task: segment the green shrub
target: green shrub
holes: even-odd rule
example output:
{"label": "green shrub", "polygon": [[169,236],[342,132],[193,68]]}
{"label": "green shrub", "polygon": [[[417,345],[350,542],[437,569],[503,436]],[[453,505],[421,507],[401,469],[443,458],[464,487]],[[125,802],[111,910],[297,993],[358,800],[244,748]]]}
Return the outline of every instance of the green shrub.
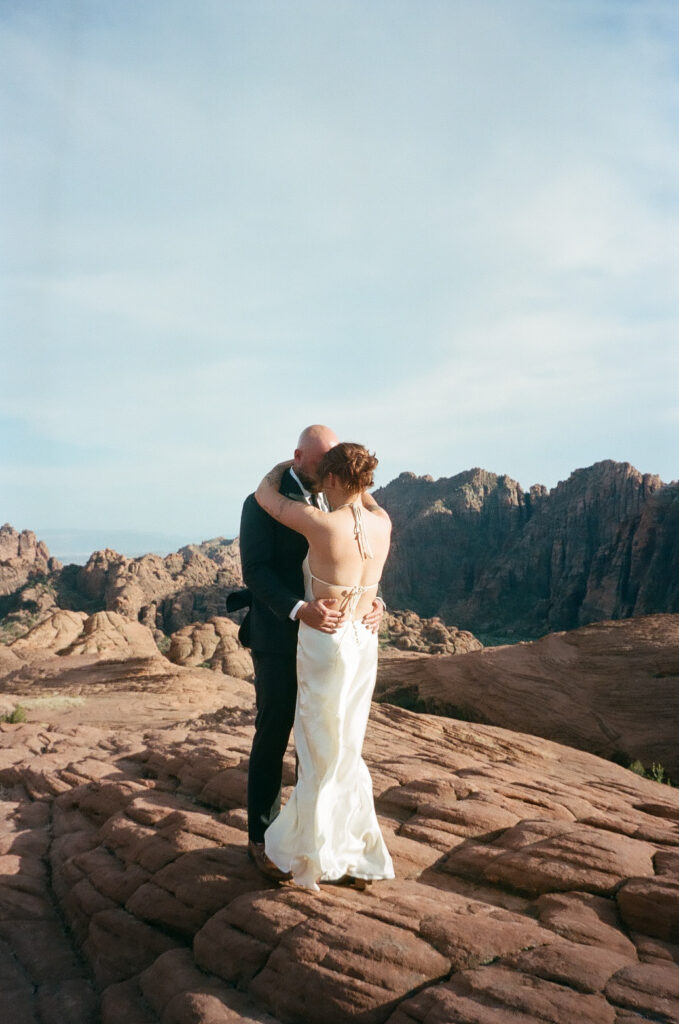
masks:
{"label": "green shrub", "polygon": [[27,721],[27,713],[25,708],[18,704],[11,713],[8,713],[0,717],[0,721],[12,724],[18,724]]}
{"label": "green shrub", "polygon": [[641,761],[637,759],[629,764],[629,770],[642,777],[647,778],[655,782],[672,786],[672,783],[665,770],[662,764],[654,762],[648,771]]}

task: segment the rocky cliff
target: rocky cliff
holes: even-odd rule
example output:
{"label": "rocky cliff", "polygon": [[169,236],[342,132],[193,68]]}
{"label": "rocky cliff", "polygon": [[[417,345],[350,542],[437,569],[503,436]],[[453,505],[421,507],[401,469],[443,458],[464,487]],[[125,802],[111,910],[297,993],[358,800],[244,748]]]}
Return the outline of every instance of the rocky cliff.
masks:
{"label": "rocky cliff", "polygon": [[50,557],[48,549],[44,542],[38,540],[32,531],[26,530],[19,532],[7,523],[0,527],[0,595],[9,595],[31,579],[61,568],[61,563]]}
{"label": "rocky cliff", "polygon": [[514,480],[477,469],[439,480],[404,473],[375,495],[394,521],[394,543],[382,586],[390,606],[413,609],[423,616],[437,615],[477,634],[538,635],[554,630],[570,629],[596,620],[616,619],[656,612],[679,611],[679,484],[664,485],[657,476],[643,475],[629,464],[605,461],[577,471],[551,491],[537,485],[525,493]]}
{"label": "rocky cliff", "polygon": [[238,541],[219,538],[183,548],[163,558],[152,553],[132,559],[109,549],[93,552],[85,566],[71,565],[65,567],[50,557],[46,546],[27,530],[20,534],[7,525],[0,532],[0,541],[5,540],[5,552],[21,551],[10,560],[0,561],[0,587],[4,583],[4,591],[0,589],[0,640],[10,641],[60,609],[86,612],[109,611],[139,620],[152,629],[160,642],[186,625],[226,614],[226,597],[232,590],[242,586]]}

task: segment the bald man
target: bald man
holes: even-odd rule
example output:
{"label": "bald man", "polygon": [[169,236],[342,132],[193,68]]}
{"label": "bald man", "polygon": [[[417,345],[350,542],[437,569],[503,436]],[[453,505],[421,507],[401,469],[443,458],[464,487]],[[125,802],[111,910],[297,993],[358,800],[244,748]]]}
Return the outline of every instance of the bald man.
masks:
{"label": "bald man", "polygon": [[[250,607],[239,633],[242,644],[251,648],[255,671],[256,713],[255,732],[250,758],[248,780],[248,853],[260,870],[275,881],[287,878],[265,855],[263,833],[279,812],[283,761],[294,719],[297,690],[296,661],[297,634],[299,621],[325,632],[335,632],[342,618],[331,602],[323,600],[305,601],[302,564],[309,548],[305,538],[274,520],[257,503],[251,493],[245,500],[241,516],[240,543],[243,577],[249,592]],[[316,424],[303,429],[295,449],[292,467],[284,473],[279,491],[287,497],[326,508],[316,472],[323,455],[338,443],[338,438],[328,426]],[[384,606],[378,599],[364,622],[377,630]],[[238,607],[233,601],[228,607]]]}

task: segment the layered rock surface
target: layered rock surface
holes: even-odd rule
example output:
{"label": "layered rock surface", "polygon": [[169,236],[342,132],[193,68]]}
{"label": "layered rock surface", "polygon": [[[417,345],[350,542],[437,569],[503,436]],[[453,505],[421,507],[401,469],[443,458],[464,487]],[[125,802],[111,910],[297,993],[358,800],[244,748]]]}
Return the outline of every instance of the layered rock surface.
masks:
{"label": "layered rock surface", "polygon": [[482,636],[495,633],[535,636],[553,630],[570,629],[596,620],[624,618],[654,612],[679,612],[679,484],[664,485],[658,476],[640,473],[629,464],[605,461],[577,471],[549,492],[538,484],[525,494],[515,480],[477,469],[439,480],[405,473],[375,494],[394,522],[392,552],[384,573],[383,588],[389,606],[412,609],[424,617],[435,615]]}
{"label": "layered rock surface", "polygon": [[380,639],[383,644],[400,650],[431,654],[460,654],[482,649],[482,644],[470,633],[445,624],[438,618],[423,619],[414,612],[406,611],[385,612],[380,632]]}
{"label": "layered rock surface", "polygon": [[[137,689],[126,682],[124,662],[108,663],[120,717],[114,730],[100,677],[89,683],[83,673],[77,691],[83,703],[46,721],[0,726],[0,860],[0,964],[3,1019],[81,1024],[222,1024],[243,1021],[333,1024],[354,1020],[363,1024],[516,1024],[529,1021],[628,1024],[679,1021],[679,794],[593,756],[503,729],[416,714],[391,706],[374,706],[365,747],[381,823],[399,876],[364,893],[326,885],[318,897],[290,885],[276,887],[258,875],[246,855],[245,791],[254,709],[250,684],[166,663],[168,674]],[[77,657],[51,658],[52,675],[32,677],[32,693],[73,690],[68,676]],[[170,725],[149,703],[164,697],[175,718]],[[286,786],[295,778],[292,755],[286,761]]]}
{"label": "layered rock surface", "polygon": [[238,640],[238,627],[229,619],[222,617],[213,617],[206,622],[195,623],[185,627],[172,635],[168,658],[174,663],[187,666],[196,666],[203,665],[240,679],[252,679],[254,671],[252,659],[249,651],[241,646]]}
{"label": "layered rock surface", "polygon": [[73,583],[75,590],[103,609],[138,619],[151,628],[170,634],[195,621],[202,621],[215,615],[226,616],[226,597],[230,591],[242,585],[238,542],[220,539],[200,545],[190,545],[164,558],[152,554],[131,560],[109,549],[93,553],[86,565],[76,571]]}
{"label": "layered rock surface", "polygon": [[551,634],[535,642],[487,649],[457,657],[393,657],[383,659],[378,678],[376,697],[419,710],[495,724],[541,736],[627,763],[639,759],[649,770],[654,763],[663,766],[673,778],[679,779],[679,617],[668,614],[593,624],[570,632]]}
{"label": "layered rock surface", "polygon": [[32,625],[44,619],[55,607],[55,588],[46,581],[46,577],[59,575],[62,569],[61,563],[50,556],[47,546],[28,530],[18,532],[7,523],[0,527],[0,644],[4,644],[21,635]]}
{"label": "layered rock surface", "polygon": [[0,527],[0,595],[9,594],[25,583],[30,577],[43,575],[49,571],[60,569],[62,564],[51,558],[47,546],[30,530],[17,531],[7,523]]}

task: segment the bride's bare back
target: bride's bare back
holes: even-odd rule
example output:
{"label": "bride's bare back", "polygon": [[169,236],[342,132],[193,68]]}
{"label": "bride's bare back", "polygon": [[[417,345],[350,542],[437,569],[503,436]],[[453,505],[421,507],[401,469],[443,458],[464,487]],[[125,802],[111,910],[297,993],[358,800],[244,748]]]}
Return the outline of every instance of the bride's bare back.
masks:
{"label": "bride's bare back", "polygon": [[[389,550],[391,526],[390,520],[383,510],[369,511],[358,503],[358,514],[348,505],[331,512],[310,516],[305,534],[309,542],[308,564],[311,573],[314,598],[332,599],[357,621],[370,610]],[[361,531],[365,542],[359,543]],[[373,557],[363,557],[369,551]]]}
{"label": "bride's bare back", "polygon": [[[339,476],[329,472],[325,481],[326,495],[334,510],[328,513],[300,501],[291,500],[278,491],[283,471],[289,463],[280,463],[262,480],[255,493],[255,498],[268,514],[286,526],[304,535],[309,542],[308,563],[312,577],[314,600],[333,601],[349,619],[359,620],[371,610],[390,545],[391,522],[387,513],[379,507],[367,490],[360,491],[342,486]],[[358,445],[340,444],[329,452],[326,459],[335,452],[348,449],[361,452],[375,465],[377,460]],[[363,477],[372,483],[372,472]]]}

